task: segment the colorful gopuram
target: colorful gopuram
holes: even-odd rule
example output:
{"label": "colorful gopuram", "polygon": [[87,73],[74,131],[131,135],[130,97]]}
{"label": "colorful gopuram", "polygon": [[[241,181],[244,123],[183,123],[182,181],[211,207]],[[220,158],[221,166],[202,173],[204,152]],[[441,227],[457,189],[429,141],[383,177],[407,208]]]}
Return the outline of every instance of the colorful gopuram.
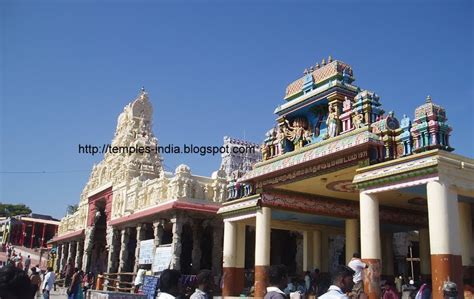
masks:
{"label": "colorful gopuram", "polygon": [[383,111],[380,97],[374,92],[355,86],[352,66],[330,58],[306,69],[302,77],[287,86],[283,103],[275,108],[276,124],[266,133],[261,149],[263,160],[240,178],[229,183],[229,198],[217,212],[224,218],[223,270],[224,274],[223,296],[238,296],[247,283],[246,273],[254,271],[255,298],[264,297],[267,285],[267,269],[270,265],[283,263],[295,274],[319,268],[322,273],[329,273],[336,264],[347,264],[354,252],[360,252],[364,261],[370,265],[364,274],[364,288],[369,298],[380,298],[380,280],[404,273],[414,277],[394,260],[394,235],[410,232],[418,237],[417,247],[419,264],[415,267],[420,275],[433,278],[433,298],[442,299],[442,284],[453,280],[462,291],[463,278],[471,278],[474,264],[473,241],[474,160],[455,154],[449,142],[451,128],[447,123],[446,111],[429,97],[416,109],[413,120],[404,115],[400,121],[396,113]]}

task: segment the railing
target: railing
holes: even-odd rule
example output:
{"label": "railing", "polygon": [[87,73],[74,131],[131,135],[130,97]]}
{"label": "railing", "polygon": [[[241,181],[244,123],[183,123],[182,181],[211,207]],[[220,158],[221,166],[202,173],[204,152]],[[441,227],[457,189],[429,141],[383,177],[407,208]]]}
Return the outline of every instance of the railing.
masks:
{"label": "railing", "polygon": [[[97,285],[96,289],[105,289],[110,291],[129,292],[133,291],[135,287],[134,286],[134,280],[137,274],[132,272],[124,272],[120,273],[104,273],[102,276],[102,282],[100,282],[100,275],[97,280]],[[102,284],[105,287],[101,287]],[[103,282],[106,281],[106,283]]]}

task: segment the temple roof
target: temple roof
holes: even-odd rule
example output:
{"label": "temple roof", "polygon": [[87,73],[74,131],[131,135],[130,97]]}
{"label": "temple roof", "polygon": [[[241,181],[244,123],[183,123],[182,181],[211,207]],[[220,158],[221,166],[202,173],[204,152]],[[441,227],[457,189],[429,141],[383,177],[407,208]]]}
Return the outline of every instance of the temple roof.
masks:
{"label": "temple roof", "polygon": [[352,77],[353,74],[351,66],[341,61],[337,60],[332,61],[324,65],[324,59],[323,61],[323,66],[319,67],[318,63],[313,71],[313,67],[310,68],[309,72],[305,69],[305,75],[295,81],[291,83],[287,86],[284,99],[287,100],[301,92],[304,84],[307,72],[311,74],[316,85],[331,78],[337,76],[342,76],[344,70],[346,70],[346,74]]}

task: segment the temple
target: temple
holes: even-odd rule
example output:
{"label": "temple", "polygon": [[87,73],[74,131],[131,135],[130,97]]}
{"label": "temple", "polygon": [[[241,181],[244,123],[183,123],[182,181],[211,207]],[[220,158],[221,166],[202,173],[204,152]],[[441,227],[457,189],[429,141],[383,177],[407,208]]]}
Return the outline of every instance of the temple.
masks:
{"label": "temple", "polygon": [[[354,252],[360,252],[364,261],[370,265],[364,276],[365,291],[370,298],[380,298],[380,279],[401,274],[431,276],[433,284],[433,299],[443,298],[442,286],[445,281],[454,281],[462,291],[463,278],[472,278],[474,262],[473,245],[474,160],[454,154],[450,141],[451,128],[447,122],[446,111],[429,96],[421,100],[412,120],[404,114],[400,120],[395,112],[384,112],[379,95],[374,92],[356,86],[352,67],[344,62],[330,58],[306,69],[302,77],[288,85],[284,97],[285,102],[275,108],[276,124],[266,133],[261,149],[263,160],[242,176],[229,182],[229,198],[218,211],[224,222],[223,270],[224,274],[223,296],[238,296],[246,285],[246,272],[254,272],[255,297],[263,297],[267,286],[267,266],[284,263],[292,273],[320,269],[322,273],[329,273],[337,264],[347,264]],[[419,264],[411,274],[406,268],[407,249],[403,240],[409,238],[415,243]]]}
{"label": "temple", "polygon": [[[154,248],[166,245],[171,248],[171,256],[170,267],[181,270],[183,274],[194,274],[201,269],[211,269],[218,278],[221,272],[223,223],[221,217],[216,214],[222,202],[227,199],[227,176],[223,168],[213,173],[211,177],[193,175],[187,165],[179,165],[174,172],[165,172],[159,152],[119,154],[106,153],[103,160],[93,167],[90,177],[81,194],[78,211],[61,219],[58,234],[51,242],[58,248],[58,261],[55,266],[57,271],[62,271],[70,258],[78,268],[96,273],[135,273],[140,265],[140,247],[141,241],[149,240]],[[143,89],[135,100],[126,106],[119,116],[116,131],[111,145],[130,147],[141,146],[155,147],[159,144],[151,129],[153,111],[147,92]],[[146,266],[151,267],[152,262],[148,261]],[[231,168],[230,163],[225,163],[226,167]],[[122,281],[127,280],[122,277],[117,277]]]}

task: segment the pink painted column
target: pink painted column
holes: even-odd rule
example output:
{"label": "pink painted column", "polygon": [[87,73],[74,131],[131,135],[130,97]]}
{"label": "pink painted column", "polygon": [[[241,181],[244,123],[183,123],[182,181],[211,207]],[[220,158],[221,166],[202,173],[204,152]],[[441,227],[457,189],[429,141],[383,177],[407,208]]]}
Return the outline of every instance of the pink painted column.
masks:
{"label": "pink painted column", "polygon": [[43,223],[43,226],[42,235],[40,247],[46,247],[45,244],[45,237],[46,227],[46,223]]}
{"label": "pink painted column", "polygon": [[26,229],[26,225],[23,221],[22,225],[22,229],[20,239],[20,245],[23,246],[24,244],[25,235],[26,231],[25,233]]}
{"label": "pink painted column", "polygon": [[35,224],[33,221],[32,225],[32,229],[30,239],[30,248],[33,248],[34,235],[35,231]]}

